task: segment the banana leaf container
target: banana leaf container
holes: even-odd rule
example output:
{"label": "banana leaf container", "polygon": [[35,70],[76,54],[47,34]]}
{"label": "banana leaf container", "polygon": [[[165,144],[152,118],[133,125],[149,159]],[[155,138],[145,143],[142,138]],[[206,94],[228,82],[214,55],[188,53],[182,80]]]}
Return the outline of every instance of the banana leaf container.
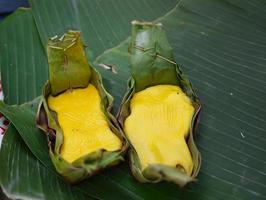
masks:
{"label": "banana leaf container", "polygon": [[191,121],[190,130],[186,142],[192,157],[193,165],[193,170],[191,175],[189,175],[177,168],[158,164],[151,164],[142,171],[140,161],[138,154],[128,139],[129,147],[128,153],[130,165],[133,176],[140,182],[149,182],[154,183],[162,181],[168,181],[173,182],[181,187],[190,182],[195,181],[200,169],[201,163],[201,156],[195,144],[194,139],[201,106],[199,99],[195,93],[190,82],[182,73],[181,69],[175,62],[172,49],[167,39],[161,23],[156,23],[133,21],[132,24],[132,32],[131,43],[129,48],[131,64],[131,77],[128,82],[128,88],[122,102],[118,116],[118,120],[122,128],[125,129],[125,120],[131,114],[130,106],[130,102],[134,94],[152,86],[168,84],[167,85],[178,85],[189,98],[195,110]]}
{"label": "banana leaf container", "polygon": [[[84,49],[84,46],[81,40],[80,32],[76,31],[69,31],[61,37],[56,36],[50,39],[47,46],[47,51],[49,67],[49,80],[45,85],[39,106],[36,121],[37,126],[47,134],[47,138],[49,150],[49,154],[57,172],[67,181],[71,183],[77,183],[93,175],[106,168],[117,164],[122,160],[127,147],[126,141],[118,124],[114,116],[110,113],[112,106],[113,98],[104,88],[100,74],[91,66],[87,60]],[[68,90],[72,90],[76,88],[85,88],[88,84],[92,84],[98,91],[101,98],[101,108],[106,118],[108,124],[111,130],[122,142],[122,148],[116,151],[109,151],[101,149],[82,156],[73,162],[70,163],[63,158],[60,153],[64,140],[63,132],[59,124],[56,113],[49,108],[47,101],[48,95],[56,96]]]}

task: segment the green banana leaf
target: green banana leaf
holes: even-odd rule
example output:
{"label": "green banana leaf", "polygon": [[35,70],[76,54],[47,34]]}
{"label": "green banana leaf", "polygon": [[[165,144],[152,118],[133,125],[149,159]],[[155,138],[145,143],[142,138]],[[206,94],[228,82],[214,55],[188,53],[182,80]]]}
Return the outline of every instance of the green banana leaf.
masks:
{"label": "green banana leaf", "polygon": [[[115,114],[126,91],[127,81],[130,75],[128,53],[129,40],[125,40],[130,33],[130,21],[134,19],[149,20],[157,19],[163,24],[174,52],[176,62],[181,65],[182,71],[188,76],[201,100],[203,107],[198,133],[195,141],[202,155],[202,166],[197,181],[181,189],[170,183],[142,184],[135,181],[131,174],[127,162],[97,175],[75,186],[69,186],[57,174],[49,158],[45,137],[35,126],[34,122],[38,100],[23,106],[8,106],[1,104],[0,109],[12,122],[3,140],[0,152],[0,184],[3,190],[10,198],[21,199],[147,199],[266,199],[266,164],[265,160],[266,132],[265,114],[266,110],[266,67],[266,24],[266,2],[261,0],[248,1],[244,0],[188,0],[180,2],[152,0],[122,1],[98,1],[94,0],[62,1],[47,0],[43,1],[31,0],[32,10],[20,9],[0,24],[0,56],[1,74],[6,104],[20,104],[31,100],[41,94],[41,89],[48,75],[47,62],[44,48],[46,39],[57,34],[59,35],[69,29],[78,29],[82,31],[85,42],[89,47],[86,54],[95,64],[102,75],[104,84],[115,99],[114,110]],[[101,67],[116,69],[117,74]]]}
{"label": "green banana leaf", "polygon": [[201,156],[194,142],[194,137],[201,107],[200,102],[192,87],[191,82],[185,77],[174,59],[172,49],[167,39],[161,23],[152,23],[148,22],[132,21],[132,34],[129,48],[132,74],[130,79],[129,79],[127,91],[121,103],[118,115],[118,120],[122,128],[125,130],[125,120],[130,116],[130,102],[134,94],[149,87],[157,85],[176,85],[180,87],[190,99],[195,109],[195,112],[191,121],[190,132],[188,137],[187,144],[191,154],[194,166],[192,174],[189,175],[177,168],[158,164],[151,164],[142,171],[139,156],[136,150],[128,138],[128,141],[130,145],[129,153],[130,167],[133,175],[141,182],[152,182],[156,183],[162,181],[162,180],[171,181],[182,187],[190,182],[195,181],[200,169],[201,163]]}
{"label": "green banana leaf", "polygon": [[[113,98],[104,88],[100,74],[89,64],[84,51],[84,45],[80,37],[80,32],[71,30],[67,32],[60,37],[56,37],[49,40],[47,47],[47,52],[49,67],[49,80],[45,85],[36,118],[36,125],[46,133],[48,142],[50,157],[58,173],[62,175],[68,182],[73,183],[79,182],[99,172],[108,167],[115,165],[124,160],[123,157],[127,149],[127,143],[115,117],[111,113]],[[101,100],[101,105],[108,124],[113,133],[118,137],[122,144],[121,150],[113,151],[109,151],[102,149],[92,152],[83,156],[71,163],[64,159],[61,155],[60,150],[63,144],[63,130],[58,123],[57,114],[48,108],[48,98],[50,95],[55,96],[68,90],[87,87],[90,83],[98,90]]]}

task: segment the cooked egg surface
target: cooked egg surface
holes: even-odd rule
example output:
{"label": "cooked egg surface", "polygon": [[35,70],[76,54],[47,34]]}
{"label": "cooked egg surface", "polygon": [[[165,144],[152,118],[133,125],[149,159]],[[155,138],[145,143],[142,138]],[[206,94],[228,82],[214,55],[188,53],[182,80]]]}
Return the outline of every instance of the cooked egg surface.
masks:
{"label": "cooked egg surface", "polygon": [[63,158],[69,162],[72,162],[81,157],[87,154],[95,151],[99,149],[104,149],[108,151],[115,151],[121,149],[122,144],[120,139],[112,132],[107,122],[106,117],[101,109],[101,99],[99,93],[95,87],[91,83],[87,88],[81,89],[77,89],[69,90],[55,97],[49,96],[48,99],[48,105],[50,109],[56,112],[59,124],[63,132],[64,138],[62,147],[60,152]]}
{"label": "cooked egg surface", "polygon": [[186,139],[190,130],[191,122],[194,112],[194,108],[191,103],[190,99],[185,94],[180,87],[172,85],[157,85],[146,89],[134,94],[131,100],[130,105],[131,113],[125,121],[125,132],[127,137],[135,149],[141,162],[142,170],[143,170],[150,164],[162,164],[175,167],[181,167],[186,173],[190,175],[193,169],[193,164],[190,152],[186,142]]}

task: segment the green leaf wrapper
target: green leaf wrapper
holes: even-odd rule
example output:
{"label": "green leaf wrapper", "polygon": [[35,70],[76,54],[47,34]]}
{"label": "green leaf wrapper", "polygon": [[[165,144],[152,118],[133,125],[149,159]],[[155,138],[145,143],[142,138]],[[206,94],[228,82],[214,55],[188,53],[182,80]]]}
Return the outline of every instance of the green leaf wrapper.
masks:
{"label": "green leaf wrapper", "polygon": [[195,93],[190,82],[182,73],[178,65],[175,63],[172,49],[168,41],[165,33],[160,23],[154,24],[155,23],[132,21],[132,34],[130,50],[131,56],[132,77],[130,79],[128,83],[128,89],[123,99],[118,116],[118,120],[123,129],[126,118],[130,115],[130,101],[134,94],[151,86],[167,84],[176,85],[182,88],[182,89],[190,99],[195,109],[190,128],[190,132],[187,140],[187,144],[191,153],[194,166],[193,167],[193,171],[191,176],[176,168],[164,165],[152,164],[147,167],[142,171],[138,155],[132,144],[128,141],[130,146],[129,151],[130,164],[132,173],[137,180],[141,182],[158,182],[164,180],[173,182],[177,184],[181,187],[192,181],[195,181],[201,165],[201,156],[195,144],[193,139],[195,132],[199,114],[201,109],[201,105],[199,99]]}
{"label": "green leaf wrapper", "polygon": [[[68,182],[73,183],[79,182],[105,168],[117,164],[122,160],[127,147],[126,141],[120,128],[115,118],[110,112],[112,106],[113,98],[104,88],[100,74],[88,63],[84,50],[84,46],[80,38],[80,33],[75,31],[69,31],[59,38],[57,37],[52,38],[48,43],[47,48],[49,67],[49,80],[45,85],[38,110],[37,115],[36,123],[38,127],[47,133],[49,152],[51,159],[58,173],[62,175]],[[105,115],[110,128],[119,138],[122,142],[122,149],[115,151],[108,151],[101,149],[83,156],[71,163],[64,160],[60,154],[60,149],[63,143],[63,132],[58,122],[56,113],[50,110],[47,103],[47,99],[50,95],[55,96],[69,89],[80,88],[87,87],[89,83],[93,84],[100,93],[102,110]]]}

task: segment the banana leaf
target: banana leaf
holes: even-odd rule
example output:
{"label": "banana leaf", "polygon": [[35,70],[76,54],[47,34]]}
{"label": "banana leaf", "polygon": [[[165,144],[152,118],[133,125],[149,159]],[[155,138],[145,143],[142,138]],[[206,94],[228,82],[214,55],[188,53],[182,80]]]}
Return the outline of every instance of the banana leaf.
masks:
{"label": "banana leaf", "polygon": [[[94,68],[90,66],[86,58],[84,50],[84,45],[80,38],[80,32],[74,31],[69,31],[62,36],[50,39],[47,46],[49,69],[49,81],[45,84],[43,93],[37,114],[36,124],[39,128],[46,132],[47,136],[50,157],[57,171],[68,181],[72,183],[80,182],[88,177],[93,175],[106,168],[117,164],[123,160],[123,156],[127,148],[127,144],[125,139],[114,116],[110,112],[112,108],[113,97],[108,93],[104,89],[100,75]],[[101,149],[82,156],[76,160],[70,163],[61,156],[60,150],[62,147],[64,139],[63,131],[58,122],[57,114],[49,108],[47,101],[50,95],[55,96],[68,90],[87,87],[90,84],[94,85],[101,97],[101,107],[105,116],[109,126],[113,133],[119,138],[122,143],[121,149],[114,151],[109,151]]]}
{"label": "banana leaf", "polygon": [[180,87],[190,99],[195,110],[194,114],[191,121],[189,137],[188,136],[187,144],[191,153],[193,164],[194,164],[191,176],[181,171],[180,169],[158,164],[150,164],[142,171],[139,157],[133,145],[130,145],[129,155],[131,170],[136,179],[142,182],[152,182],[156,183],[164,180],[171,181],[181,186],[183,186],[190,182],[195,181],[196,176],[198,175],[201,163],[201,157],[193,139],[201,108],[201,105],[199,99],[195,93],[189,80],[183,75],[181,70],[174,60],[172,49],[167,39],[161,23],[157,23],[134,21],[132,23],[132,36],[130,45],[132,78],[129,80],[127,92],[125,95],[121,104],[121,108],[118,115],[118,119],[123,129],[126,118],[130,115],[130,102],[134,94],[149,87],[157,85],[176,85]]}
{"label": "banana leaf", "polygon": [[[130,33],[130,21],[137,19],[149,21],[158,18],[155,22],[162,22],[173,51],[176,62],[182,66],[182,70],[192,83],[203,105],[198,134],[195,141],[202,155],[202,165],[198,177],[198,181],[181,189],[170,183],[142,184],[134,180],[126,162],[90,178],[80,184],[70,187],[57,174],[50,160],[48,151],[43,151],[47,146],[44,135],[34,125],[36,110],[40,99],[36,99],[35,106],[31,107],[11,106],[1,106],[1,112],[8,108],[12,124],[4,137],[0,152],[0,184],[4,192],[10,197],[16,199],[92,199],[241,199],[265,199],[266,176],[265,149],[265,112],[266,108],[265,65],[266,49],[265,2],[258,0],[251,1],[201,0],[197,1],[189,0],[179,2],[175,1],[151,1],[147,0],[133,1],[96,1],[92,0],[76,1],[39,1],[31,0],[31,9],[20,9],[0,24],[0,52],[1,74],[6,104],[20,104],[31,100],[42,93],[42,88],[48,78],[48,72],[45,46],[48,38],[57,34],[60,35],[70,29],[82,30],[85,43],[88,47],[87,55],[103,77],[103,83],[114,98],[114,115],[117,111],[127,88],[127,81],[130,76],[130,64],[127,50],[130,39],[124,40]],[[107,70],[101,66],[115,68],[117,73]],[[78,20],[73,22],[73,15]]]}

